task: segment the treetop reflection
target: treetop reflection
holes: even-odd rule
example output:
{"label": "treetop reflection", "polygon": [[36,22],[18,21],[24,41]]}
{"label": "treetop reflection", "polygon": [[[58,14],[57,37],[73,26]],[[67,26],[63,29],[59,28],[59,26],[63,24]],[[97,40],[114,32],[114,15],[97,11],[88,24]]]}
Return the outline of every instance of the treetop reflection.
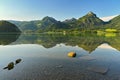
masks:
{"label": "treetop reflection", "polygon": [[91,34],[68,34],[70,35],[66,34],[68,35],[58,34],[25,34],[21,35],[17,41],[13,43],[16,44],[39,44],[45,47],[46,48],[51,48],[57,45],[58,44],[62,43],[66,45],[73,46],[78,46],[82,48],[90,53],[95,50],[98,46],[104,43],[108,43],[111,46],[117,49],[118,50],[120,50],[120,45],[118,44],[120,44],[119,40],[120,42],[120,37],[119,37],[120,35],[119,34],[115,34],[115,33],[113,34],[117,36],[106,36],[106,33],[105,35]]}

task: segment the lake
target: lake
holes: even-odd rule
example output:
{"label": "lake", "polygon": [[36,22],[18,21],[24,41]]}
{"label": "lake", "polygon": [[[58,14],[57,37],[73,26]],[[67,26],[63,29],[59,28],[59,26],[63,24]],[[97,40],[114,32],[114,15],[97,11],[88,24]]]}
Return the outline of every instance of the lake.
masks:
{"label": "lake", "polygon": [[[113,33],[99,34],[86,34],[82,33],[84,34],[0,34],[0,80],[120,80],[120,34]],[[73,58],[68,56],[67,54],[72,51],[76,52],[77,56]],[[14,64],[10,69],[6,68],[12,61]],[[17,58],[22,60],[18,62],[17,64],[16,62]]]}

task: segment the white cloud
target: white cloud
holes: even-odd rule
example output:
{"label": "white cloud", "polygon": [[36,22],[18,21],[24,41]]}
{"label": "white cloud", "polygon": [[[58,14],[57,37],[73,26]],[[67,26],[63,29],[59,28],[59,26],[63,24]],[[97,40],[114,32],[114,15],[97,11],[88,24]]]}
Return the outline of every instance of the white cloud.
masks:
{"label": "white cloud", "polygon": [[114,15],[112,16],[103,17],[99,18],[102,19],[104,21],[108,21],[112,19],[117,16],[119,15]]}

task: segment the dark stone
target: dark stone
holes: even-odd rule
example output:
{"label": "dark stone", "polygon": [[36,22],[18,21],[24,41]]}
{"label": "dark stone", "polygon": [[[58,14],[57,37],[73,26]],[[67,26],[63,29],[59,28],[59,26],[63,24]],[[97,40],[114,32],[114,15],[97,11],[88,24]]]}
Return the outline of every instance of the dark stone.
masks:
{"label": "dark stone", "polygon": [[21,62],[23,60],[21,59],[17,59],[15,62],[15,64],[17,64]]}
{"label": "dark stone", "polygon": [[10,70],[14,68],[14,62],[10,62],[7,66],[2,69],[6,69]]}

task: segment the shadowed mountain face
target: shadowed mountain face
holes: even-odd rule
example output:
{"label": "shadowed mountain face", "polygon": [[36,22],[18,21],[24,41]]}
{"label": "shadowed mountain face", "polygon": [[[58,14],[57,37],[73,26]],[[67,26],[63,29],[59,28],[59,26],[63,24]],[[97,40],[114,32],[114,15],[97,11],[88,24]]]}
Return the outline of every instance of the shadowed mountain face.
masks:
{"label": "shadowed mountain face", "polygon": [[0,45],[7,45],[17,40],[20,35],[21,32],[18,28],[18,27],[11,23],[6,21],[0,21]]}
{"label": "shadowed mountain face", "polygon": [[18,28],[18,27],[11,23],[6,21],[0,21],[0,33],[20,33],[21,32]]}
{"label": "shadowed mountain face", "polygon": [[0,21],[0,45],[7,45],[17,40],[20,35],[21,32],[18,28],[18,27],[11,23],[6,21]]}
{"label": "shadowed mountain face", "polygon": [[80,46],[78,47],[82,48],[90,53],[93,51],[99,46],[104,43],[106,43],[115,48],[119,50],[120,50],[120,44],[119,46],[120,42],[119,43],[120,39],[119,37],[120,35],[116,34],[117,35],[113,37],[113,36],[106,37],[105,35],[101,36],[100,36],[96,34],[80,34],[76,35],[70,34],[72,35],[55,34],[50,35],[42,34],[31,34],[27,35],[23,34],[25,35],[21,35],[17,41],[12,44],[39,44],[45,47],[46,48],[50,48],[54,47],[58,44],[61,44],[62,43],[68,46]]}

